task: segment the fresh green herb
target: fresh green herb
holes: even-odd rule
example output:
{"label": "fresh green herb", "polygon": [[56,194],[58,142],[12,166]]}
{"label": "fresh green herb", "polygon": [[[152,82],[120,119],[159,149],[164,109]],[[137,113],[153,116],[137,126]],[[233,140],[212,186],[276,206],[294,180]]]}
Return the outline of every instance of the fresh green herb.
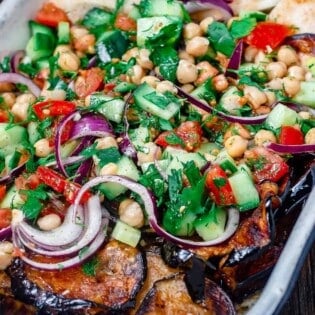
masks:
{"label": "fresh green herb", "polygon": [[119,76],[119,75],[127,73],[136,63],[136,59],[135,58],[131,58],[127,61],[129,62],[121,61],[113,63],[108,63],[104,65],[101,65],[101,67],[105,70],[106,74],[106,82],[111,82],[112,80],[113,79]]}
{"label": "fresh green herb", "polygon": [[18,151],[15,150],[15,151],[12,156],[8,164],[9,169],[13,169],[18,166],[20,159],[22,155],[22,153]]}
{"label": "fresh green herb", "polygon": [[214,178],[213,183],[214,181],[215,186],[219,188],[225,186],[226,184],[226,179],[224,178]]}
{"label": "fresh green herb", "polygon": [[0,63],[0,70],[3,72],[11,72],[10,59],[10,57],[9,56],[5,56]]}
{"label": "fresh green herb", "polygon": [[96,270],[99,263],[98,259],[95,257],[93,257],[93,258],[89,260],[82,265],[82,271],[88,276],[95,276],[96,274]]}
{"label": "fresh green herb", "polygon": [[168,144],[173,145],[180,145],[181,147],[185,147],[185,143],[184,142],[179,136],[172,132],[166,136],[165,139]]}
{"label": "fresh green herb", "polygon": [[301,126],[301,131],[304,133],[302,134],[306,134],[311,128],[315,128],[315,120],[313,119],[303,119],[300,124]]}
{"label": "fresh green herb", "polygon": [[[170,121],[160,118],[157,117],[159,125],[159,130],[168,131],[174,130],[173,129],[173,127],[171,123],[170,122]],[[154,117],[156,117],[155,115]]]}
{"label": "fresh green herb", "polygon": [[246,163],[250,168],[251,170],[255,171],[255,170],[259,171],[263,169],[265,166],[266,162],[266,158],[263,156],[259,156],[258,158],[254,159],[255,158],[249,159],[247,159]]}
{"label": "fresh green herb", "polygon": [[202,178],[202,176],[199,169],[196,165],[194,161],[190,161],[184,164],[184,173],[186,176],[188,180],[190,185],[193,186],[197,185],[197,184]]}
{"label": "fresh green herb", "polygon": [[182,172],[179,170],[172,169],[171,172],[171,173],[168,177],[168,183],[169,199],[172,201],[177,201],[179,197],[179,194],[182,189],[183,185],[182,178]]}
{"label": "fresh green herb", "polygon": [[154,92],[147,94],[143,96],[145,99],[153,103],[157,106],[163,109],[164,109],[169,105],[170,101],[166,96],[160,93],[158,94],[157,92]]}
{"label": "fresh green herb", "polygon": [[255,28],[256,24],[257,24],[256,19],[248,17],[238,20],[234,20],[231,25],[230,32],[233,38],[238,39],[246,36],[251,33],[251,31]]}
{"label": "fresh green herb", "polygon": [[35,77],[38,72],[38,69],[34,67],[31,63],[20,63],[18,67],[19,71],[20,71],[26,74],[32,78]]}
{"label": "fresh green herb", "polygon": [[0,172],[1,174],[4,170],[6,165],[5,166],[5,161],[3,157],[0,157]]}
{"label": "fresh green herb", "polygon": [[28,91],[28,87],[27,86],[23,84],[18,83],[16,84],[15,85],[19,92],[24,93],[26,93]]}

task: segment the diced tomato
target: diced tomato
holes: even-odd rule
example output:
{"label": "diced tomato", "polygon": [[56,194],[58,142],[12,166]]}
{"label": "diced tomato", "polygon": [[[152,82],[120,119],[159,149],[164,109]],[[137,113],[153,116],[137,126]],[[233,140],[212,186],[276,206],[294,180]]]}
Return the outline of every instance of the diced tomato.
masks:
{"label": "diced tomato", "polygon": [[113,91],[113,90],[116,86],[116,84],[114,83],[108,83],[104,85],[104,91],[105,93],[109,93],[109,92]]}
{"label": "diced tomato", "polygon": [[[77,194],[81,187],[79,185],[68,180],[57,172],[47,167],[43,166],[38,166],[36,173],[41,181],[46,185],[50,187],[59,193],[63,194],[68,202],[73,203]],[[80,203],[85,203],[91,196],[91,192],[85,192],[82,197]]]}
{"label": "diced tomato", "polygon": [[104,79],[104,75],[103,71],[99,68],[98,67],[94,67],[87,70],[82,70],[80,71],[80,75],[75,82],[75,92],[80,98],[84,98],[99,89]]}
{"label": "diced tomato", "polygon": [[0,209],[0,230],[7,227],[11,224],[12,217],[12,213],[11,209]]}
{"label": "diced tomato", "polygon": [[51,2],[45,2],[43,6],[41,8],[37,13],[35,17],[35,21],[44,25],[52,27],[57,27],[59,22],[63,21],[68,22],[69,22],[69,20],[66,13],[60,8]]}
{"label": "diced tomato", "polygon": [[265,22],[259,22],[254,29],[249,35],[244,38],[244,41],[248,44],[256,47],[260,49],[266,50],[268,46],[274,49],[279,46],[286,37],[293,34],[293,28],[285,25],[280,24],[273,22],[267,21]]}
{"label": "diced tomato", "polygon": [[[61,134],[61,144],[63,144],[69,140],[71,135],[72,129],[75,123],[75,122],[71,120],[67,122],[64,127]],[[55,120],[52,127],[52,132],[51,136],[49,140],[49,144],[50,146],[54,146],[57,129],[58,124],[59,124],[58,120]]]}
{"label": "diced tomato", "polygon": [[6,191],[6,185],[0,185],[0,200],[1,200],[5,197]]}
{"label": "diced tomato", "polygon": [[0,110],[0,123],[4,122],[8,122],[9,120],[9,116],[7,111],[5,110]]}
{"label": "diced tomato", "polygon": [[136,30],[137,25],[135,20],[130,17],[127,15],[122,13],[118,13],[114,24],[115,27],[123,31],[132,31]]}
{"label": "diced tomato", "polygon": [[70,114],[72,112],[76,109],[76,104],[72,102],[68,101],[54,100],[50,100],[48,101],[40,102],[33,105],[33,109],[38,118],[42,120],[48,117],[53,117],[57,116]]}
{"label": "diced tomato", "polygon": [[289,167],[282,157],[277,154],[270,151],[262,147],[257,147],[250,150],[247,150],[244,155],[248,165],[250,165],[251,169],[252,169],[255,182],[259,183],[265,180],[276,182],[286,175],[289,171]]}
{"label": "diced tomato", "polygon": [[282,126],[280,131],[279,140],[280,144],[289,145],[295,145],[304,144],[304,136],[302,132],[302,131],[292,126]]}
{"label": "diced tomato", "polygon": [[169,131],[165,131],[163,132],[156,138],[155,143],[160,146],[165,148],[165,147],[169,146],[169,144],[167,140],[167,136],[168,136],[172,133]]}
{"label": "diced tomato", "polygon": [[40,217],[43,217],[50,214],[55,214],[57,215],[63,220],[65,216],[65,212],[63,211],[66,209],[56,209],[53,205],[49,204],[42,209],[40,213]]}
{"label": "diced tomato", "polygon": [[224,170],[218,165],[214,164],[208,171],[206,177],[206,186],[209,190],[211,196],[216,204],[224,206],[235,204],[235,198],[228,180],[228,177]]}

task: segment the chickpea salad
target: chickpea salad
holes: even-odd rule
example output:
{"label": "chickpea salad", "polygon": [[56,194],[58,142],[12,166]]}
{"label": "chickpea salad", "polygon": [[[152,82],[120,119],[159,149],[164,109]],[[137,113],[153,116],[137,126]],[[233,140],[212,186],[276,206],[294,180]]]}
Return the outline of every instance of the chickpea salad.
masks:
{"label": "chickpea salad", "polygon": [[[302,154],[312,157],[315,149],[315,34],[301,33],[296,25],[282,24],[270,19],[269,11],[233,11],[225,1],[134,0],[112,2],[116,4],[89,7],[77,17],[58,1],[46,1],[29,22],[30,36],[24,49],[1,55],[0,72],[0,268],[5,271],[16,256],[33,268],[50,271],[78,267],[93,276],[96,253],[111,239],[135,248],[143,243],[143,235],[153,234],[197,254],[205,260],[222,257],[232,250],[246,218],[253,218],[269,199],[283,194],[293,168],[289,160]],[[218,246],[229,248],[215,253]]]}

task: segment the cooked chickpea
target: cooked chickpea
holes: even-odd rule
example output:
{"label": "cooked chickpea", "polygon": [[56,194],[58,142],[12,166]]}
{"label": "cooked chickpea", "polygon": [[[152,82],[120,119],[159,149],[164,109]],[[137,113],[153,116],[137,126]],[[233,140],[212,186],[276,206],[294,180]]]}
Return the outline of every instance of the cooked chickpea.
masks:
{"label": "cooked chickpea", "polygon": [[153,142],[147,142],[149,143],[145,143],[142,147],[142,150],[137,152],[138,164],[141,165],[144,163],[153,162],[156,160],[160,159],[161,155],[161,148],[158,146]]}
{"label": "cooked chickpea", "polygon": [[296,65],[294,65],[288,68],[288,75],[289,77],[293,77],[300,81],[302,81],[306,78],[305,77],[306,72],[304,68]]}
{"label": "cooked chickpea", "polygon": [[270,106],[275,103],[276,99],[276,96],[274,92],[272,91],[267,91],[269,90],[265,91],[264,92],[267,98],[267,105]]}
{"label": "cooked chickpea", "polygon": [[184,50],[180,50],[178,55],[181,60],[185,60],[193,64],[195,63],[195,60],[193,56],[189,54]]}
{"label": "cooked chickpea", "polygon": [[4,270],[10,265],[13,255],[12,257],[13,249],[13,245],[11,242],[7,241],[3,241],[1,242],[0,243],[0,270]]}
{"label": "cooked chickpea", "polygon": [[131,82],[136,84],[140,84],[141,83],[141,79],[145,76],[145,72],[141,66],[137,64],[133,66],[132,67],[128,72],[128,76]]}
{"label": "cooked chickpea", "polygon": [[54,229],[60,226],[61,224],[61,219],[57,214],[53,213],[52,213],[42,217],[37,220],[37,224],[40,229],[45,231],[49,231]]}
{"label": "cooked chickpea", "polygon": [[24,94],[20,95],[16,98],[16,100],[11,109],[11,112],[17,120],[22,121],[26,120],[28,115],[28,110],[30,105],[35,102],[36,99],[35,96],[29,93]]}
{"label": "cooked chickpea", "polygon": [[12,107],[15,102],[16,102],[16,98],[14,93],[10,92],[5,92],[1,94],[2,100],[3,98],[3,103],[8,107]]}
{"label": "cooked chickpea", "polygon": [[284,78],[283,79],[283,86],[286,93],[289,97],[292,97],[300,91],[300,81],[292,77],[286,77]]}
{"label": "cooked chickpea", "polygon": [[315,128],[312,128],[306,133],[305,138],[305,143],[308,144],[315,144]]}
{"label": "cooked chickpea", "polygon": [[133,227],[137,228],[141,228],[144,224],[144,218],[143,211],[139,203],[130,198],[124,200],[120,203],[118,211],[120,219],[120,220]]}
{"label": "cooked chickpea", "polygon": [[234,135],[230,137],[224,142],[224,146],[227,151],[228,154],[233,158],[238,158],[242,157],[247,148],[248,142],[249,141],[245,139],[238,135]]}
{"label": "cooked chickpea", "polygon": [[197,23],[191,22],[185,25],[184,24],[183,31],[183,35],[184,39],[192,39],[193,37],[200,36],[202,35],[202,31],[200,27]]}
{"label": "cooked chickpea", "polygon": [[34,144],[35,151],[35,155],[38,157],[45,157],[49,155],[53,150],[53,146],[52,148],[49,144],[49,140],[45,138],[43,138],[39,140]]}
{"label": "cooked chickpea", "polygon": [[258,50],[257,54],[255,55],[254,62],[256,64],[266,64],[270,62],[269,58],[266,55],[262,50]]}
{"label": "cooked chickpea", "polygon": [[74,40],[74,47],[77,53],[80,54],[84,53],[93,54],[95,53],[95,44],[96,40],[95,35],[91,34],[86,34],[81,37]]}
{"label": "cooked chickpea", "polygon": [[122,56],[122,60],[127,61],[128,61],[132,58],[137,58],[139,55],[139,49],[138,47],[134,47],[132,48],[125,52],[126,53]]}
{"label": "cooked chickpea", "polygon": [[193,64],[185,60],[180,60],[178,65],[176,73],[177,79],[181,84],[191,83],[193,82],[197,79],[198,73],[197,67]]}
{"label": "cooked chickpea", "polygon": [[257,54],[258,54],[259,50],[258,48],[252,46],[248,46],[248,48],[247,46],[245,50],[244,57],[246,62],[252,62],[254,61]]}
{"label": "cooked chickpea", "polygon": [[100,175],[117,175],[118,171],[118,167],[116,163],[111,162],[107,164],[102,167],[100,171]]}
{"label": "cooked chickpea", "polygon": [[231,124],[231,125],[225,133],[224,136],[224,141],[225,141],[229,138],[234,135],[238,135],[247,140],[251,138],[250,132],[243,126],[239,123],[233,123],[235,124]]}
{"label": "cooked chickpea", "polygon": [[200,57],[205,55],[206,54],[209,47],[209,41],[207,38],[199,36],[197,36],[187,41],[186,44],[186,49],[187,53],[195,57]]}
{"label": "cooked chickpea", "polygon": [[288,46],[281,46],[277,54],[277,60],[282,62],[289,66],[298,62],[298,56],[296,52],[292,47]]}
{"label": "cooked chickpea", "polygon": [[224,74],[220,74],[216,76],[215,76],[212,81],[214,87],[216,91],[221,92],[222,92],[228,88],[229,84],[227,79]]}
{"label": "cooked chickpea", "polygon": [[277,62],[272,62],[266,65],[266,69],[268,76],[270,80],[277,78],[283,78],[287,73],[287,67],[285,63],[279,61]]}
{"label": "cooked chickpea", "polygon": [[310,119],[311,117],[311,116],[310,112],[306,111],[301,111],[297,114],[303,119]]}
{"label": "cooked chickpea", "polygon": [[276,137],[272,131],[268,130],[261,129],[256,133],[254,137],[254,141],[255,145],[259,146],[263,146],[265,144],[270,142],[274,143],[278,141],[277,140]]}
{"label": "cooked chickpea", "polygon": [[208,30],[209,25],[213,23],[214,19],[212,16],[208,16],[201,20],[201,22],[199,24],[201,29],[204,34],[206,34]]}
{"label": "cooked chickpea", "polygon": [[266,88],[267,87],[274,90],[281,90],[283,87],[283,79],[279,78],[274,78],[276,79],[273,79],[266,84]]}
{"label": "cooked chickpea", "polygon": [[70,33],[73,39],[78,39],[85,35],[89,33],[88,29],[83,26],[73,25],[70,29]]}
{"label": "cooked chickpea", "polygon": [[178,93],[177,92],[177,89],[171,81],[163,80],[165,81],[158,82],[156,86],[156,91],[161,93],[170,92],[174,94]]}
{"label": "cooked chickpea", "polygon": [[71,47],[70,45],[59,45],[55,48],[54,53],[54,55],[60,54],[68,52],[72,52]]}
{"label": "cooked chickpea", "polygon": [[149,85],[154,88],[156,87],[158,82],[160,81],[157,77],[148,75],[149,76],[145,76],[141,79],[141,83],[145,83],[144,82],[148,84]]}
{"label": "cooked chickpea", "polygon": [[41,96],[44,97],[45,100],[65,100],[66,98],[66,91],[61,89],[47,90],[49,89],[43,89],[41,92]]}
{"label": "cooked chickpea", "polygon": [[96,149],[100,150],[109,148],[114,147],[118,148],[118,146],[117,142],[115,138],[111,136],[106,136],[108,137],[99,138],[95,141],[96,143]]}
{"label": "cooked chickpea", "polygon": [[218,74],[219,72],[219,70],[213,66],[207,61],[202,61],[197,64],[196,65],[198,72],[198,77],[196,81],[195,80],[195,84],[199,85],[201,84],[209,78],[211,78]]}
{"label": "cooked chickpea", "polygon": [[150,55],[150,51],[148,49],[144,49],[144,48],[139,50],[139,54],[137,58],[137,63],[144,69],[152,70],[154,65],[153,64],[149,57]]}
{"label": "cooked chickpea", "polygon": [[256,110],[255,108],[254,112],[258,115],[262,115],[270,113],[271,109],[271,107],[264,105],[259,106]]}
{"label": "cooked chickpea", "polygon": [[244,96],[247,98],[248,102],[252,108],[256,109],[261,105],[267,102],[267,97],[265,93],[258,88],[254,86],[245,86],[244,89]]}
{"label": "cooked chickpea", "polygon": [[67,71],[78,71],[80,67],[80,60],[78,56],[74,53],[72,51],[68,51],[66,52],[60,53],[58,60],[58,64],[61,69]]}
{"label": "cooked chickpea", "polygon": [[188,93],[192,92],[195,88],[196,87],[192,84],[185,84],[181,86],[181,89],[185,91],[187,93]]}

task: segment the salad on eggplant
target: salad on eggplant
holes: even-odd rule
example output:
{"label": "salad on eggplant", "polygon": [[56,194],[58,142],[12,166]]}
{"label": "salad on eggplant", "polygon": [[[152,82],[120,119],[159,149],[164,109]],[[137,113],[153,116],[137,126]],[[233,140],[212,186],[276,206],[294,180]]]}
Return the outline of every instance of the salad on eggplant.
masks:
{"label": "salad on eggplant", "polygon": [[[315,36],[311,16],[315,9],[315,3],[287,0],[269,1],[196,1],[162,0],[70,1],[46,0],[28,23],[30,34],[24,49],[2,53],[0,61],[0,314],[235,314],[236,304],[263,286],[278,258],[303,205],[314,185],[315,121]],[[306,19],[294,19],[289,23],[285,16],[295,9]]]}

